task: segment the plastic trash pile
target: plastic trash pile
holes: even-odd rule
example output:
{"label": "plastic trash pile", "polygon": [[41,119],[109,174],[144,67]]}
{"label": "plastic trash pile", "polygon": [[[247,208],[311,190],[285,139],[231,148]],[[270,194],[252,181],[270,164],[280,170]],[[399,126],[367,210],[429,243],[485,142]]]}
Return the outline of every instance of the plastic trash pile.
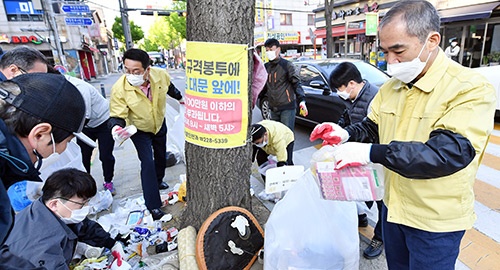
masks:
{"label": "plastic trash pile", "polygon": [[[99,269],[178,269],[177,242],[178,229],[175,227],[169,227],[166,223],[172,219],[172,214],[167,214],[159,220],[154,221],[151,215],[145,206],[143,197],[137,195],[135,198],[131,197],[124,199],[113,205],[111,213],[100,216],[97,221],[104,229],[110,233],[111,237],[123,243],[123,249],[125,253],[125,258],[121,261],[115,259],[110,250],[90,246],[84,243],[79,243],[74,257],[72,268],[76,270]],[[179,191],[180,183],[174,187],[174,191],[167,192],[160,194],[165,205],[170,204],[174,204],[179,201]],[[109,202],[107,194],[98,194],[94,200],[93,209],[101,211],[112,205]]]}

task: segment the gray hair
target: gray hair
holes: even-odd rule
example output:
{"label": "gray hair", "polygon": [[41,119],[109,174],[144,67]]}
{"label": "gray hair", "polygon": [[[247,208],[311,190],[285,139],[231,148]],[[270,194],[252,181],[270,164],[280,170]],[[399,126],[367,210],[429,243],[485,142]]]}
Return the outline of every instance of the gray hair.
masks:
{"label": "gray hair", "polygon": [[34,64],[38,62],[48,65],[48,61],[46,57],[39,51],[26,45],[21,45],[23,46],[18,46],[13,49],[8,51],[1,57],[0,62],[0,68],[4,69],[13,64],[17,66],[26,71],[33,69]]}
{"label": "gray hair", "polygon": [[398,1],[383,17],[379,25],[379,29],[382,29],[385,25],[390,23],[395,18],[401,15],[404,22],[406,22],[406,31],[408,35],[415,36],[423,43],[425,42],[428,36],[432,31],[439,32],[440,30],[440,18],[438,13],[434,6],[430,2],[422,0],[409,0],[405,1]]}

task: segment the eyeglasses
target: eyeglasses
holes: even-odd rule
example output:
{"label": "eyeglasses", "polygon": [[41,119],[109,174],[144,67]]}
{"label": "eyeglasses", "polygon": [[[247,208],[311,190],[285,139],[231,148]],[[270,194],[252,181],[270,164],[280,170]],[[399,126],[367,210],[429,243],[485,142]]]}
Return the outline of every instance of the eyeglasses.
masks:
{"label": "eyeglasses", "polygon": [[87,205],[90,200],[91,199],[89,199],[82,203],[78,202],[65,198],[61,197],[57,197],[56,199],[60,199],[71,202],[75,204],[80,205],[81,207],[85,207],[83,206]]}
{"label": "eyeglasses", "polygon": [[133,71],[126,69],[124,69],[123,72],[125,74],[139,75],[143,75],[145,74],[147,70],[142,71],[138,70],[131,70]]}
{"label": "eyeglasses", "polygon": [[18,66],[17,65],[18,70],[23,74],[27,74],[28,72],[22,68]]}

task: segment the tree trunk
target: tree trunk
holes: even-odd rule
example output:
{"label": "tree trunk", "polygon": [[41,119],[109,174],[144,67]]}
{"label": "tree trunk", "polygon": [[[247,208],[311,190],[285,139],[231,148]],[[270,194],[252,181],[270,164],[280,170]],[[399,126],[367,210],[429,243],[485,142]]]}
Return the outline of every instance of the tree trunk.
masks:
{"label": "tree trunk", "polygon": [[[221,208],[228,206],[239,206],[251,210],[251,197],[249,191],[250,187],[249,182],[251,171],[251,148],[249,143],[242,147],[223,149],[215,149],[207,148],[186,142],[185,148],[186,156],[187,184],[187,206],[181,218],[181,227],[191,225],[198,229],[209,215]],[[187,5],[187,41],[194,41],[239,44],[253,44],[253,37],[255,6],[255,1],[214,0],[188,0]],[[253,63],[251,49],[247,52],[249,59],[248,105],[250,109],[252,72]],[[247,111],[248,123],[251,124],[251,109]]]}
{"label": "tree trunk", "polygon": [[332,58],[334,53],[334,43],[332,33],[332,24],[331,26],[333,8],[334,4],[334,0],[325,0],[325,20],[326,26],[325,24],[326,29],[327,51],[327,58]]}

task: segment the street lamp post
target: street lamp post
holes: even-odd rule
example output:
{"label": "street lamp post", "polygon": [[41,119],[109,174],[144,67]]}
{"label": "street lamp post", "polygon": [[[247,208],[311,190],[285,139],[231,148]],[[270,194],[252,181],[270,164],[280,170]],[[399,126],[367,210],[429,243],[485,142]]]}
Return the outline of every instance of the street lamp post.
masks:
{"label": "street lamp post", "polygon": [[47,12],[45,18],[46,18],[49,25],[49,27],[51,31],[52,40],[55,44],[54,43],[57,53],[57,57],[59,60],[59,64],[60,64],[66,67],[67,65],[63,50],[62,45],[57,27],[56,19],[54,15],[54,9],[53,11],[52,1],[48,0],[43,0],[44,13]]}
{"label": "street lamp post", "polygon": [[121,13],[122,22],[123,32],[125,39],[125,45],[127,50],[133,47],[133,45],[130,28],[128,17],[128,7],[126,1],[127,0],[117,0],[119,1],[120,15]]}

